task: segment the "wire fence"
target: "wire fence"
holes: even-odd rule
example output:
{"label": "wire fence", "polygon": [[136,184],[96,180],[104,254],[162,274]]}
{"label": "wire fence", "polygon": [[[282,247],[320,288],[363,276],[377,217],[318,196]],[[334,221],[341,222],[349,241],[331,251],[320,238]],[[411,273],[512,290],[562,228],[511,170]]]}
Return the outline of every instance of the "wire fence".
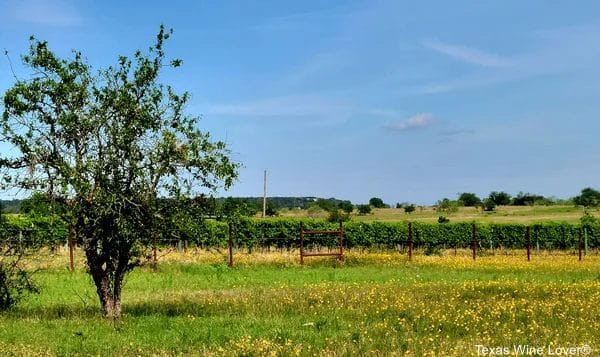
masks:
{"label": "wire fence", "polygon": [[[373,224],[339,223],[339,228],[335,231],[332,224],[314,223],[306,229],[303,224],[280,226],[262,225],[260,230],[246,222],[239,225],[215,222],[212,228],[203,230],[196,236],[182,233],[181,229],[163,229],[140,241],[148,252],[155,267],[159,258],[159,251],[185,251],[190,248],[227,250],[229,257],[229,265],[233,265],[234,252],[298,252],[301,263],[306,256],[331,255],[343,260],[345,249],[366,250],[390,250],[405,253],[410,262],[415,251],[428,255],[449,251],[469,249],[474,260],[481,256],[509,249],[525,250],[527,261],[534,254],[544,251],[564,251],[572,254],[582,260],[586,254],[599,254],[600,227],[591,225],[554,224],[550,225],[486,225],[470,224],[438,225],[408,222],[397,224]],[[27,227],[18,229],[4,230],[0,242],[0,255],[7,252],[10,247],[18,247],[32,255],[41,247],[56,249],[63,246],[70,251],[72,270],[73,266],[73,251],[84,243],[64,229],[52,229],[37,227]]]}

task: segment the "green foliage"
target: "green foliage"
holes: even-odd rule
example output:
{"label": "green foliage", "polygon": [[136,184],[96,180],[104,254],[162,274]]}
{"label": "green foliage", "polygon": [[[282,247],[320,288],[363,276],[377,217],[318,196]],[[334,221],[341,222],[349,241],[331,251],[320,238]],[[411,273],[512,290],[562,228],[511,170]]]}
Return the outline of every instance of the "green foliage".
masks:
{"label": "green foliage", "polygon": [[360,205],[357,207],[360,215],[366,215],[371,213],[371,205]]}
{"label": "green foliage", "polygon": [[383,200],[382,199],[377,197],[374,197],[369,200],[369,205],[370,205],[375,208],[384,208],[388,206],[383,202]]}
{"label": "green foliage", "polygon": [[592,188],[583,188],[580,195],[573,198],[574,203],[581,206],[588,207],[598,207],[600,204],[600,192]]}
{"label": "green foliage", "polygon": [[454,213],[458,212],[460,206],[462,202],[463,201],[457,201],[449,200],[448,198],[444,198],[443,200],[437,202],[436,207],[436,211],[447,213],[447,214]]}
{"label": "green foliage", "polygon": [[460,194],[458,200],[462,202],[464,206],[469,207],[479,206],[481,204],[481,200],[475,193],[471,193],[465,192]]}
{"label": "green foliage", "polygon": [[[324,230],[336,229],[338,220],[331,222],[324,220],[303,220],[287,218],[281,218],[265,220],[239,216],[234,222],[236,244],[244,246],[269,245],[283,247],[296,247],[298,243],[300,222],[304,223],[306,229]],[[177,221],[163,230],[159,237],[159,244],[171,246],[173,237],[187,240],[189,244],[204,247],[227,247],[228,228],[227,222],[202,219],[197,219],[191,214],[185,221]],[[346,221],[344,225],[346,244],[349,248],[356,247],[384,247],[393,249],[407,240],[408,222],[372,222]],[[416,246],[430,246],[468,248],[471,240],[471,223],[450,223],[438,224],[413,222],[414,240]],[[533,243],[538,242],[542,249],[572,249],[577,246],[579,225],[564,223],[539,223],[531,225],[531,238]],[[525,249],[525,235],[526,225],[518,224],[477,224],[478,241],[485,242],[485,246],[512,248]],[[583,216],[581,226],[585,227],[588,233],[588,243],[590,248],[600,248],[600,221],[590,216]],[[21,220],[7,222],[3,230],[17,235],[20,230],[31,226],[31,221],[28,217]],[[46,237],[41,230],[24,231],[24,236],[29,237],[39,245],[44,244]],[[66,230],[62,230],[59,242],[66,242]],[[324,237],[321,243],[327,243],[328,238]]]}
{"label": "green foliage", "polygon": [[540,195],[536,195],[528,193],[519,192],[513,199],[512,201],[512,205],[519,206],[524,206],[526,205],[531,206],[535,204],[537,203],[535,202],[543,202],[545,201],[545,197]]}
{"label": "green foliage", "polygon": [[586,226],[591,226],[596,225],[599,223],[600,223],[598,219],[592,215],[586,210],[581,218],[581,225],[585,227]]}
{"label": "green foliage", "polygon": [[32,216],[49,216],[53,215],[64,216],[66,209],[65,205],[60,203],[55,200],[48,194],[39,192],[34,192],[29,198],[25,199],[20,202],[20,212]]}
{"label": "green foliage", "polygon": [[0,206],[2,209],[1,213],[19,213],[20,211],[20,206],[21,200],[17,199],[12,199],[14,200],[0,200]]}
{"label": "green foliage", "polygon": [[447,217],[443,216],[439,216],[438,219],[438,223],[442,224],[447,223],[451,222],[450,221]]}
{"label": "green foliage", "polygon": [[347,213],[341,210],[337,209],[332,209],[329,213],[327,220],[330,222],[340,222],[340,221],[344,222],[349,220],[350,218],[349,213]]}
{"label": "green foliage", "polygon": [[15,155],[0,158],[0,167],[8,170],[2,178],[2,187],[46,192],[48,197],[66,207],[63,218],[74,230],[86,253],[87,265],[97,289],[104,314],[116,316],[120,314],[121,287],[125,274],[135,266],[138,260],[137,243],[148,241],[158,228],[174,219],[181,222],[186,213],[161,209],[159,197],[165,197],[174,201],[230,187],[237,176],[237,164],[231,162],[225,143],[211,140],[209,134],[198,129],[198,118],[186,115],[184,111],[189,97],[188,93],[177,94],[172,87],[160,83],[161,73],[169,65],[179,67],[180,60],[166,61],[163,45],[172,33],[161,26],[154,45],[146,52],[136,51],[132,58],[120,55],[116,64],[98,72],[92,69],[79,52],[74,52],[73,58],[61,59],[45,43],[32,37],[28,54],[22,57],[24,63],[33,74],[25,80],[18,80],[4,95],[4,110],[0,124],[2,142],[11,146]]}
{"label": "green foliage", "polygon": [[278,214],[277,208],[275,204],[271,202],[267,201],[267,204],[265,208],[265,214],[270,217],[277,216]]}
{"label": "green foliage", "polygon": [[253,202],[249,202],[246,200],[238,198],[229,197],[225,199],[218,202],[219,211],[220,215],[227,216],[231,216],[237,214],[244,216],[253,216],[260,211],[258,205]]}
{"label": "green foliage", "polygon": [[405,204],[404,207],[404,212],[408,214],[409,214],[415,211],[416,209],[416,205],[414,204]]}
{"label": "green foliage", "polygon": [[31,280],[30,275],[23,267],[21,260],[27,246],[23,243],[23,239],[17,239],[16,230],[10,228],[3,215],[0,214],[0,311],[6,310],[14,306],[25,294],[38,292],[38,290]]}
{"label": "green foliage", "polygon": [[338,207],[348,214],[352,213],[354,209],[354,205],[350,202],[352,201],[341,201],[338,205]]}
{"label": "green foliage", "polygon": [[7,310],[17,304],[20,299],[26,294],[39,292],[37,286],[31,281],[30,276],[26,271],[12,264],[2,261],[0,264],[0,311]]}
{"label": "green foliage", "polygon": [[496,191],[492,191],[494,192],[491,192],[488,198],[493,201],[496,205],[502,206],[505,205],[509,205],[511,202],[511,196],[507,193],[502,191],[498,192]]}
{"label": "green foliage", "polygon": [[316,201],[316,205],[323,209],[324,210],[329,212],[330,211],[337,208],[338,206],[337,200],[333,199],[321,199],[321,198]]}
{"label": "green foliage", "polygon": [[496,205],[495,201],[490,198],[486,198],[483,202],[483,207],[485,211],[494,211],[496,207]]}
{"label": "green foliage", "polygon": [[318,199],[316,202],[316,206],[320,207],[324,211],[328,212],[328,216],[327,220],[330,222],[346,221],[350,219],[350,213],[353,211],[354,207],[350,201],[342,201],[331,198],[329,199]]}

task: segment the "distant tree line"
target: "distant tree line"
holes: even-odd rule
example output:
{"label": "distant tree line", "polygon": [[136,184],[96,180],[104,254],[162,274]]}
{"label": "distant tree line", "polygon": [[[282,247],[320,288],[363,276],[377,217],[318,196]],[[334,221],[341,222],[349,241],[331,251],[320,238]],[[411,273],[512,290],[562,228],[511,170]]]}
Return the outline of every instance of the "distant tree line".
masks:
{"label": "distant tree line", "polygon": [[[600,207],[600,191],[589,187],[583,189],[580,194],[570,199],[561,199],[535,194],[520,192],[514,196],[502,191],[492,191],[487,197],[481,198],[474,193],[468,192],[459,193],[456,199],[443,198],[434,205],[435,209],[442,213],[449,214],[457,212],[460,207],[478,207],[488,211],[493,211],[498,206],[521,206],[569,204],[587,207]],[[366,215],[371,213],[373,209],[389,208],[391,206],[378,197],[373,197],[365,204],[354,204],[350,201],[333,198],[303,197],[288,197],[267,197],[266,216],[275,216],[283,209],[322,210],[328,213],[331,221],[347,220],[350,214],[355,211],[360,215]],[[203,211],[207,216],[226,217],[234,215],[249,216],[259,215],[262,211],[263,197],[222,197],[220,198],[203,198]],[[28,213],[36,211],[38,215],[43,216],[50,214],[43,202],[45,198],[39,194],[35,194],[27,199],[0,200],[3,213]],[[404,209],[405,213],[415,212],[417,205],[406,202],[394,204],[396,209]],[[164,204],[168,205],[167,199]]]}
{"label": "distant tree line", "polygon": [[478,197],[475,193],[465,192],[458,194],[457,200],[451,200],[447,198],[438,201],[435,206],[439,211],[449,213],[456,212],[460,206],[469,207],[480,207],[487,211],[493,211],[498,206],[521,206],[571,204],[587,207],[596,207],[600,206],[600,191],[590,188],[584,188],[581,192],[581,194],[570,199],[561,199],[553,197],[546,197],[542,195],[520,192],[514,197],[507,193],[502,191],[492,191],[487,197],[483,198]]}

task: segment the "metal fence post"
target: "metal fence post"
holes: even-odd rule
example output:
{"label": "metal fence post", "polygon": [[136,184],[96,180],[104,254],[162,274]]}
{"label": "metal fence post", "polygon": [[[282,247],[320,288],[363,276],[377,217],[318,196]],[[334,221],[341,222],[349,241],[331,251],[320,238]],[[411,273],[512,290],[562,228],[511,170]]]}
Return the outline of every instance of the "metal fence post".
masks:
{"label": "metal fence post", "polygon": [[232,223],[229,223],[228,226],[228,243],[229,255],[229,259],[228,266],[231,267],[233,266],[233,237],[232,239],[233,232]]}
{"label": "metal fence post", "polygon": [[300,225],[300,261],[301,265],[304,265],[304,226],[302,222]]}
{"label": "metal fence post", "polygon": [[413,237],[412,222],[409,222],[408,225],[408,260],[410,261],[412,260],[413,250]]}
{"label": "metal fence post", "polygon": [[340,221],[339,224],[339,254],[340,252],[339,260],[342,261],[344,260],[344,255],[343,257],[344,252],[343,239],[343,228],[342,221]]}
{"label": "metal fence post", "polygon": [[531,246],[530,233],[530,226],[527,226],[526,231],[526,235],[527,253],[527,260],[530,261]]}
{"label": "metal fence post", "polygon": [[476,260],[476,253],[477,249],[476,244],[477,246],[476,236],[477,232],[476,231],[476,226],[474,222],[472,225],[472,238],[471,242],[472,250],[472,254],[473,260]]}

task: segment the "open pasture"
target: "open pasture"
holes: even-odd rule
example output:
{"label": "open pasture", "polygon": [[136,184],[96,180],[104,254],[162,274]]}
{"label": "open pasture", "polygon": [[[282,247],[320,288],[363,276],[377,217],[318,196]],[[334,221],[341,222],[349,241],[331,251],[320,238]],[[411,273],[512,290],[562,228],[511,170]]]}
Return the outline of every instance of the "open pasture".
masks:
{"label": "open pasture", "polygon": [[[402,208],[373,208],[371,214],[359,215],[356,211],[351,214],[352,220],[369,222],[374,221],[391,222],[408,220],[419,222],[436,223],[440,216],[445,216],[452,222],[503,223],[510,223],[527,224],[549,222],[559,222],[578,223],[583,215],[583,208],[570,205],[558,205],[544,206],[536,205],[534,206],[498,206],[495,211],[489,212],[484,211],[480,208],[470,207],[459,207],[457,212],[450,213],[437,211],[434,207],[417,207],[415,211],[409,214],[405,213]],[[293,209],[280,211],[280,216],[284,217],[305,218],[326,218],[328,213],[324,211],[310,212],[306,210]],[[600,218],[600,211],[596,209],[588,209],[589,214]]]}
{"label": "open pasture", "polygon": [[157,273],[145,265],[133,271],[125,281],[123,318],[115,322],[101,317],[93,285],[83,266],[83,257],[78,253],[76,271],[69,274],[66,254],[41,254],[31,265],[38,270],[34,277],[42,288],[40,294],[30,296],[14,309],[0,315],[0,354],[30,355],[34,354],[61,355],[77,353],[83,355],[174,355],[179,354],[216,355],[344,355],[368,354],[411,355],[477,355],[477,346],[511,346],[515,345],[600,348],[600,256],[590,254],[580,263],[572,253],[558,252],[534,255],[531,262],[527,262],[523,251],[507,251],[471,259],[468,251],[446,252],[441,256],[424,256],[418,252],[410,263],[405,255],[397,253],[361,253],[350,251],[343,264],[331,259],[311,258],[303,268],[299,264],[297,253],[237,253],[235,268],[226,267],[224,252],[191,250],[186,253],[161,253]]}

